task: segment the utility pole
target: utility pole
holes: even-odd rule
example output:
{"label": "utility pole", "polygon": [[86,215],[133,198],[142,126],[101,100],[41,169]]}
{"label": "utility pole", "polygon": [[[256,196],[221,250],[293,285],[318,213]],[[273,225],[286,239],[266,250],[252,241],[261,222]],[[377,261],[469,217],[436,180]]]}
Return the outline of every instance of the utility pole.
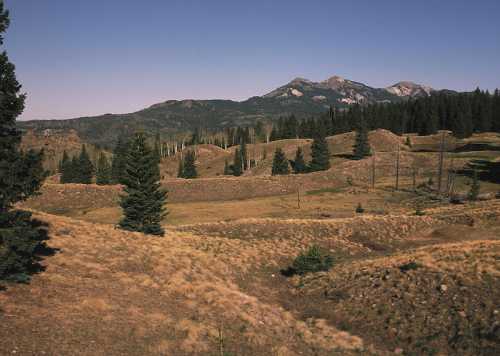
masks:
{"label": "utility pole", "polygon": [[399,176],[400,158],[400,144],[398,143],[397,149],[396,166],[396,190],[399,190]]}
{"label": "utility pole", "polygon": [[444,156],[445,142],[445,133],[446,132],[442,131],[440,147],[439,159],[438,176],[438,194],[441,194],[442,181],[443,171]]}

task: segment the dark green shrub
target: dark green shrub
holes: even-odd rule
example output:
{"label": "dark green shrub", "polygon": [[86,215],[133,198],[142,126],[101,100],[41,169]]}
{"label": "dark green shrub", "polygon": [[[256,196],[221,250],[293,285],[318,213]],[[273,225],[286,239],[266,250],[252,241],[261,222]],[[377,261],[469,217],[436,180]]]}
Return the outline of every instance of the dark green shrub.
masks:
{"label": "dark green shrub", "polygon": [[303,252],[297,256],[292,265],[292,268],[295,274],[303,275],[307,273],[317,272],[322,271],[328,271],[332,267],[334,262],[332,256],[326,251],[322,249],[316,245],[312,245],[307,251]]}
{"label": "dark green shrub", "polygon": [[410,262],[400,265],[399,268],[402,272],[406,272],[411,270],[415,270],[423,266],[417,262],[411,261]]}
{"label": "dark green shrub", "polygon": [[365,210],[362,206],[361,203],[358,203],[358,204],[355,210],[357,212],[355,213],[361,214],[365,212]]}

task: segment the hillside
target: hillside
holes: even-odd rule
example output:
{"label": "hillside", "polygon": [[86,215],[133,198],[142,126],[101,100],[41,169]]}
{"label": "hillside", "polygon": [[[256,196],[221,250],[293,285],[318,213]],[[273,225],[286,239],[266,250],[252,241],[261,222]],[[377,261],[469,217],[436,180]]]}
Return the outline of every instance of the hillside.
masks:
{"label": "hillside", "polygon": [[87,143],[81,139],[75,130],[57,130],[47,129],[42,131],[28,130],[22,137],[20,148],[24,150],[28,150],[33,149],[37,151],[43,149],[44,151],[44,168],[48,170],[52,173],[56,172],[64,151],[66,151],[69,156],[78,155],[80,152],[83,144],[86,144],[87,151],[92,161],[97,161],[98,151],[94,145]]}
{"label": "hillside", "polygon": [[[90,143],[106,147],[114,143],[119,134],[139,130],[143,130],[154,133],[160,132],[165,136],[198,128],[218,128],[234,126],[253,125],[258,120],[269,120],[292,114],[301,117],[324,113],[332,105],[342,108],[354,103],[397,102],[407,98],[431,94],[431,89],[413,83],[403,82],[388,88],[373,88],[364,84],[335,76],[320,82],[315,82],[305,79],[297,78],[273,91],[262,96],[256,96],[240,102],[228,100],[171,100],[156,104],[134,113],[124,114],[109,114],[93,117],[85,117],[66,120],[40,120],[20,122],[20,128],[37,130],[52,129],[76,130],[81,138]],[[400,88],[396,92],[394,88]]]}
{"label": "hillside", "polygon": [[[46,271],[34,277],[30,285],[9,285],[0,295],[0,354],[145,355],[170,354],[181,355],[205,354],[244,355],[376,355],[438,352],[483,355],[499,353],[498,312],[494,303],[500,290],[498,224],[493,214],[499,214],[499,205],[487,202],[453,209],[454,216],[474,218],[474,227],[448,220],[449,210],[439,208],[429,211],[429,216],[392,215],[323,220],[251,219],[167,227],[168,235],[161,239],[115,229],[111,226],[40,213],[36,217],[50,223],[51,246],[60,250],[56,255],[45,260]],[[314,242],[328,248],[335,257],[335,267],[330,273],[320,272],[304,277],[287,278],[279,272],[289,266],[292,257]],[[197,211],[191,211],[191,221],[197,221]]]}

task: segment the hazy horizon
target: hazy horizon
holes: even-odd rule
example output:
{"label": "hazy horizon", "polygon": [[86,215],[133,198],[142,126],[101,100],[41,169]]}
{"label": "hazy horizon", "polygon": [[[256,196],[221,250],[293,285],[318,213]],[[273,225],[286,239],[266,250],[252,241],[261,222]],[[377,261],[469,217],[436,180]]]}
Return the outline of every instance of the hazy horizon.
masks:
{"label": "hazy horizon", "polygon": [[430,1],[403,3],[399,1],[386,1],[382,4],[361,0],[355,4],[332,1],[256,1],[251,4],[224,0],[208,3],[201,1],[150,1],[139,4],[131,1],[108,1],[104,3],[93,0],[82,3],[53,0],[42,3],[36,0],[14,1],[5,0],[11,15],[11,26],[6,35],[5,48],[16,67],[16,74],[28,96],[22,119],[63,119],[104,114],[133,112],[164,100],[201,99],[217,99],[244,100],[253,96],[265,94],[299,76],[318,82],[335,74],[374,87],[385,87],[406,79],[438,89],[472,90],[478,87],[491,91],[500,86],[500,26],[495,17],[500,11],[500,4],[495,1],[442,1],[436,4]]}

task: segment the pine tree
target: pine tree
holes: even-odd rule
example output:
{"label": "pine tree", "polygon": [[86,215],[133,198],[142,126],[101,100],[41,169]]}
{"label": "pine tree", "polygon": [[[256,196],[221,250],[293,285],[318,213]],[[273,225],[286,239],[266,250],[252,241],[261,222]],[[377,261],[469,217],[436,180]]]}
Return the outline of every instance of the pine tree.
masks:
{"label": "pine tree", "polygon": [[246,138],[242,138],[240,145],[240,152],[243,168],[243,170],[246,170],[250,168],[249,166],[248,168],[248,155],[246,143]]}
{"label": "pine tree", "polygon": [[70,162],[69,157],[65,149],[63,152],[63,156],[59,164],[60,182],[60,183],[65,184],[63,183],[68,183],[67,172]]}
{"label": "pine tree", "polygon": [[79,161],[79,160],[76,155],[72,157],[71,161],[68,162],[68,168],[65,169],[66,173],[66,183],[80,183]]}
{"label": "pine tree", "polygon": [[160,235],[164,235],[164,230],[161,226],[161,221],[166,215],[166,210],[164,206],[166,202],[167,194],[160,186],[160,173],[158,164],[153,152],[146,144],[146,140],[143,134],[137,133],[130,145],[124,179],[125,191],[126,195],[122,196],[120,204],[123,210],[124,216],[118,225],[123,229],[142,232],[147,234]]}
{"label": "pine tree", "polygon": [[475,170],[474,169],[472,182],[470,190],[468,194],[468,198],[471,200],[477,200],[480,190],[480,185],[477,171]]}
{"label": "pine tree", "polygon": [[308,170],[312,172],[317,171],[328,170],[330,167],[329,157],[330,155],[327,143],[325,137],[321,136],[317,136],[313,141],[311,148],[311,154],[312,158],[309,164],[309,168]]}
{"label": "pine tree", "polygon": [[[44,241],[48,239],[47,234],[40,222],[31,219],[31,213],[13,210],[13,205],[37,193],[45,176],[42,164],[43,152],[36,152],[32,150],[25,153],[18,150],[22,134],[16,127],[16,119],[22,112],[24,108],[25,95],[20,93],[21,87],[16,78],[14,65],[10,62],[6,52],[1,52],[0,57],[0,198],[0,279],[7,279],[17,281],[28,281],[30,272],[36,269],[38,256],[41,250],[45,248]],[[3,34],[9,25],[9,16],[8,11],[4,10],[4,2],[0,0],[0,45],[3,45]]]}
{"label": "pine tree", "polygon": [[112,165],[111,170],[112,182],[115,184],[123,184],[123,179],[122,179],[125,175],[125,170],[127,162],[127,156],[129,143],[125,136],[119,136],[115,147],[113,153]]}
{"label": "pine tree", "polygon": [[190,150],[184,155],[184,159],[182,173],[182,178],[191,179],[197,178],[198,175],[195,162],[196,160],[196,156],[194,150]]}
{"label": "pine tree", "polygon": [[242,158],[240,152],[238,148],[236,148],[235,152],[234,159],[232,167],[233,175],[236,176],[241,176],[243,172],[242,171]]}
{"label": "pine tree", "polygon": [[103,152],[101,152],[98,159],[96,171],[96,184],[99,185],[107,185],[111,184],[111,167],[108,160]]}
{"label": "pine tree", "polygon": [[371,150],[368,138],[368,130],[363,119],[356,131],[355,143],[353,150],[353,159],[359,160],[371,155]]}
{"label": "pine tree", "polygon": [[223,174],[226,175],[231,175],[231,170],[229,166],[228,160],[226,158],[224,166],[224,170]]}
{"label": "pine tree", "polygon": [[86,150],[86,146],[82,144],[82,149],[78,160],[78,164],[77,175],[78,183],[87,184],[91,184],[94,172],[94,168],[89,156]]}
{"label": "pine tree", "polygon": [[274,155],[273,162],[272,171],[272,175],[285,175],[290,173],[289,165],[285,155],[281,148],[277,148]]}
{"label": "pine tree", "polygon": [[183,178],[184,176],[184,169],[183,158],[179,158],[179,162],[178,166],[177,175],[178,178]]}
{"label": "pine tree", "polygon": [[307,166],[303,156],[303,152],[301,148],[302,147],[298,147],[296,153],[295,158],[293,162],[293,170],[295,174],[299,174],[308,172],[307,171]]}

